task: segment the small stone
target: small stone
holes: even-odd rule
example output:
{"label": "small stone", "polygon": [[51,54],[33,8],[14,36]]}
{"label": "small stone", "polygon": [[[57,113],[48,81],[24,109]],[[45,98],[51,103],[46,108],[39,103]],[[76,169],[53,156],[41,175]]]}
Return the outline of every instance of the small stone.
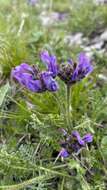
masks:
{"label": "small stone", "polygon": [[98,75],[99,79],[101,79],[107,82],[107,77],[105,75],[101,74]]}
{"label": "small stone", "polygon": [[102,40],[101,42],[99,42],[95,44],[94,44],[90,47],[93,49],[100,50],[102,48],[103,44]]}
{"label": "small stone", "polygon": [[43,26],[46,26],[51,25],[58,22],[65,21],[67,17],[68,14],[66,13],[54,12],[48,13],[45,11],[43,11],[40,16],[40,20],[41,20]]}
{"label": "small stone", "polygon": [[[92,54],[93,54],[93,51],[101,51],[102,50],[103,42],[100,42],[86,47],[84,47],[82,45],[82,47],[87,53]],[[103,52],[102,51],[102,53],[103,53]]]}
{"label": "small stone", "polygon": [[82,44],[82,38],[83,34],[82,33],[78,33],[74,35],[69,35],[64,38],[64,42],[68,44],[69,44],[69,46],[75,45],[79,45]]}
{"label": "small stone", "polygon": [[107,4],[107,0],[94,0],[94,2],[98,5],[100,5]]}
{"label": "small stone", "polygon": [[101,34],[100,39],[103,41],[107,41],[107,30],[105,31]]}

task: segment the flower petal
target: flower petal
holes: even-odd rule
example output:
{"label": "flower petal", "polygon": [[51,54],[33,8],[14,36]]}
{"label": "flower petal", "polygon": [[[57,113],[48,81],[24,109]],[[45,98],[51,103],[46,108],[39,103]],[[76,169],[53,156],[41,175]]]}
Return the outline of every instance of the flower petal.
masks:
{"label": "flower petal", "polygon": [[84,71],[85,75],[90,74],[93,70],[93,65],[92,67],[91,62],[89,58],[90,57],[87,57],[85,53],[83,53],[83,52],[79,54],[78,63],[79,61],[78,67]]}
{"label": "flower petal", "polygon": [[44,89],[40,80],[30,80],[26,83],[25,87],[26,85],[26,88],[33,92],[39,92],[37,93],[42,92],[46,90]]}
{"label": "flower petal", "polygon": [[12,70],[11,74],[12,78],[16,79],[19,83],[28,89],[33,92],[40,92],[44,91],[41,81],[39,80],[34,79],[35,73],[33,69],[34,68],[29,65],[25,63],[20,64],[22,65],[17,66],[13,69]]}
{"label": "flower petal", "polygon": [[48,51],[45,51],[41,52],[41,56],[40,54],[41,59],[46,65],[49,72],[52,72],[52,76],[55,77],[57,76],[58,72],[58,66],[56,56],[52,55],[49,55]]}
{"label": "flower petal", "polygon": [[33,68],[29,65],[27,63],[24,63],[20,64],[20,65],[15,67],[15,71],[18,72],[32,72],[33,74]]}
{"label": "flower petal", "polygon": [[41,74],[41,78],[47,90],[52,91],[57,91],[58,90],[58,86],[57,82],[53,79],[52,74],[53,73],[48,72],[44,72],[42,73]]}
{"label": "flower petal", "polygon": [[87,134],[83,136],[82,140],[86,142],[84,143],[89,143],[93,141],[93,136],[91,134]]}
{"label": "flower petal", "polygon": [[59,156],[60,156],[64,158],[68,157],[69,155],[69,154],[65,148],[62,148],[60,152],[59,151]]}
{"label": "flower petal", "polygon": [[84,146],[85,144],[84,139],[83,141],[81,137],[80,136],[80,135],[78,131],[73,131],[72,134],[73,137],[75,137],[80,145]]}
{"label": "flower petal", "polygon": [[42,62],[46,64],[47,67],[50,62],[50,56],[48,52],[49,51],[42,51],[40,55],[40,57],[42,61]]}
{"label": "flower petal", "polygon": [[55,77],[57,76],[59,68],[58,70],[58,66],[56,56],[52,55],[51,57],[50,55],[50,63],[48,65],[48,71],[52,72],[53,73],[52,76]]}
{"label": "flower petal", "polygon": [[90,59],[84,54],[86,53],[80,53],[78,59],[78,63],[75,70],[74,71],[73,75],[72,76],[72,81],[78,81],[89,75],[93,70],[93,66],[91,64]]}
{"label": "flower petal", "polygon": [[19,67],[18,69],[16,68],[17,69],[12,69],[12,70],[11,74],[12,78],[16,79],[21,85],[26,85],[27,81],[34,79],[31,77],[33,77],[32,74],[28,73],[21,72],[19,69]]}
{"label": "flower petal", "polygon": [[80,65],[85,65],[83,64],[87,65],[90,65],[90,61],[89,56],[88,58],[84,52],[81,52],[78,57],[79,66]]}

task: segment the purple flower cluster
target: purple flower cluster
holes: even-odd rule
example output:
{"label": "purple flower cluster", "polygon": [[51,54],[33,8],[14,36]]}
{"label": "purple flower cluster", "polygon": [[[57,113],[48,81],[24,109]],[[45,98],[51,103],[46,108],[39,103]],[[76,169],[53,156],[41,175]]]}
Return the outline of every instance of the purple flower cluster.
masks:
{"label": "purple flower cluster", "polygon": [[37,4],[36,3],[39,1],[37,0],[28,0],[28,3],[33,6]]}
{"label": "purple flower cluster", "polygon": [[20,64],[22,65],[17,66],[12,70],[11,74],[12,78],[16,79],[20,84],[29,90],[33,92],[37,92],[38,93],[43,92],[47,90],[50,91],[54,91],[58,90],[58,85],[56,81],[55,81],[53,77],[53,73],[49,71],[45,71],[41,72],[39,70],[37,67],[31,66],[25,63]]}
{"label": "purple flower cluster", "polygon": [[53,72],[53,76],[56,77],[58,75],[60,79],[64,81],[67,85],[71,85],[81,80],[90,74],[93,70],[93,66],[91,64],[90,59],[84,54],[86,53],[80,53],[78,58],[77,63],[72,61],[71,59],[68,60],[66,64],[61,64],[60,67],[57,63],[57,60],[55,56],[53,55],[48,55],[50,54],[46,51],[43,51],[41,54],[41,58],[44,63],[46,63],[47,66],[49,71]]}
{"label": "purple flower cluster", "polygon": [[12,70],[12,78],[16,79],[20,84],[29,90],[33,92],[43,92],[47,90],[50,91],[57,91],[58,89],[58,85],[56,81],[55,80],[56,75],[68,85],[71,85],[78,81],[82,80],[85,77],[90,74],[93,70],[93,68],[88,57],[83,53],[80,53],[78,60],[78,64],[72,61],[73,60],[68,60],[67,64],[63,65],[64,64],[58,65],[56,56],[54,55],[49,55],[48,51],[43,51],[42,53],[41,51],[40,57],[43,63],[45,63],[46,67],[47,67],[46,71],[41,72],[36,66],[31,66],[25,63],[20,64],[22,65],[17,66],[13,69]]}
{"label": "purple flower cluster", "polygon": [[64,158],[68,157],[70,154],[70,153],[74,152],[78,152],[81,148],[86,146],[87,143],[91,143],[93,140],[93,136],[91,134],[87,134],[82,137],[80,135],[78,131],[74,131],[70,134],[72,135],[68,135],[66,131],[64,130],[62,131],[64,136],[64,141],[61,142],[61,147],[62,147],[59,153],[60,156]]}

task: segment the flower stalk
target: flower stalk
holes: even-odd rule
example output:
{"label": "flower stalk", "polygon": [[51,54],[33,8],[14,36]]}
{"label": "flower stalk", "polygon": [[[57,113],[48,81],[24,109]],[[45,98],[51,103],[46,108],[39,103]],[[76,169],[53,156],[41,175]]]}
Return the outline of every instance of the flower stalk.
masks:
{"label": "flower stalk", "polygon": [[66,99],[67,97],[66,101],[67,105],[66,105],[67,119],[67,123],[69,130],[70,128],[71,121],[70,118],[70,110],[71,102],[70,104],[71,94],[71,87],[68,83],[67,86],[67,95]]}

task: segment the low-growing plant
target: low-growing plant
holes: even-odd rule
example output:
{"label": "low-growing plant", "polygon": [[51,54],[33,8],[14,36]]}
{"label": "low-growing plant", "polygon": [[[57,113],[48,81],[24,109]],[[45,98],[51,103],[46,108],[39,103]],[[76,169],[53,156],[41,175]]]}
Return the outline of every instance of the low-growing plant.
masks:
{"label": "low-growing plant", "polygon": [[[70,47],[63,42],[66,34],[77,32],[82,32],[87,36],[89,36],[98,29],[106,26],[106,16],[106,7],[96,5],[90,1],[66,1],[62,2],[61,0],[56,1],[26,0],[1,0],[0,5],[0,86],[0,177],[0,189],[3,190],[54,190],[78,190],[106,190],[107,182],[107,150],[106,152],[107,142],[106,138],[107,134],[107,93],[106,70],[106,55],[100,55],[96,52],[93,57],[93,61],[83,52],[81,47]],[[42,24],[40,17],[44,11],[51,17],[52,12],[66,13],[67,10],[67,21],[60,20],[46,26]]]}

